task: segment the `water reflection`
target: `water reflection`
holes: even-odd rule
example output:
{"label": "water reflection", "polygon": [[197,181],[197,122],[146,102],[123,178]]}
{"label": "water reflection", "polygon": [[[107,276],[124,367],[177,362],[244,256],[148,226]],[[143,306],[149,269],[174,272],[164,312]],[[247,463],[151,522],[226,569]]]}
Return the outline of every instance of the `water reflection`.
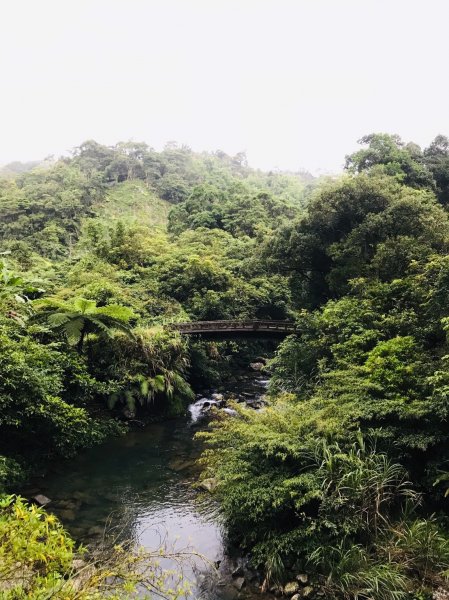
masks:
{"label": "water reflection", "polygon": [[[60,517],[68,531],[80,542],[94,544],[104,539],[105,543],[131,539],[151,550],[159,547],[161,543],[178,550],[189,548],[206,557],[209,562],[195,561],[186,568],[186,575],[195,582],[191,598],[231,598],[230,589],[220,588],[220,574],[213,565],[221,564],[221,572],[227,560],[224,551],[223,532],[218,519],[217,506],[212,497],[199,492],[194,486],[199,471],[195,463],[200,451],[199,444],[193,440],[194,432],[205,423],[197,414],[198,425],[188,417],[150,426],[89,450],[67,463],[49,475],[26,494],[43,493],[53,501],[46,507]],[[258,383],[259,392],[252,397],[248,392],[241,399],[249,404],[263,392],[266,381]],[[106,531],[109,537],[104,538]]]}
{"label": "water reflection", "polygon": [[[39,491],[53,500],[47,508],[60,517],[68,531],[80,542],[93,543],[103,540],[106,530],[110,541],[133,540],[149,549],[156,549],[163,543],[178,550],[190,548],[206,556],[212,563],[223,559],[223,535],[217,516],[217,508],[213,499],[200,493],[194,488],[197,472],[195,461],[199,452],[199,446],[192,440],[194,429],[188,426],[188,419],[179,419],[151,426],[87,451],[48,476],[39,485]],[[190,567],[188,575],[195,575]]]}

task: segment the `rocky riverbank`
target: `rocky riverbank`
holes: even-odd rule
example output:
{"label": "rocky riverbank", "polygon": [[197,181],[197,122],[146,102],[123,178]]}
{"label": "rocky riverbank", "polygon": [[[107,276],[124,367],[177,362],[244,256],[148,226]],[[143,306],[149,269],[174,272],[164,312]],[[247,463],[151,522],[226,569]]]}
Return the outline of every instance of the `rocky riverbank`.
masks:
{"label": "rocky riverbank", "polygon": [[[197,394],[196,401],[189,406],[188,409],[191,419],[192,424],[197,424],[210,416],[210,412],[212,408],[218,409],[229,414],[236,414],[232,404],[238,403],[259,411],[266,405],[266,393],[269,380],[261,371],[263,364],[257,363],[252,365],[254,370],[246,374],[237,375],[234,381],[225,390],[221,391],[210,389],[206,389]],[[255,368],[257,364],[257,371]]]}

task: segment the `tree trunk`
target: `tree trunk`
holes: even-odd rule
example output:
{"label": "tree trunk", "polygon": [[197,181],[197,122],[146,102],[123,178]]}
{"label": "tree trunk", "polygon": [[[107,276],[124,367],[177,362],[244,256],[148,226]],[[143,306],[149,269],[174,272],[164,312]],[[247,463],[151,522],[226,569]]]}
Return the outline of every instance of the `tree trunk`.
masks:
{"label": "tree trunk", "polygon": [[80,354],[82,353],[84,341],[86,333],[86,327],[84,326],[81,331],[80,337],[79,341],[77,345],[77,350]]}

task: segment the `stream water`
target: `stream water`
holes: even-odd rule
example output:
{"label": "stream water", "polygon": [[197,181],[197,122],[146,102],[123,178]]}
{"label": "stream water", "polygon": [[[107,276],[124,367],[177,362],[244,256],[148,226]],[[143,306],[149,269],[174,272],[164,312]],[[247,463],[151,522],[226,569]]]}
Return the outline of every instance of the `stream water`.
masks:
{"label": "stream water", "polygon": [[[162,544],[180,550],[188,547],[206,557],[208,562],[197,559],[185,566],[185,575],[191,583],[192,591],[188,599],[229,600],[239,597],[260,599],[255,579],[246,578],[244,588],[239,591],[234,571],[242,560],[237,551],[232,558],[226,550],[225,535],[214,498],[194,487],[199,470],[195,463],[200,451],[199,443],[193,439],[195,432],[207,426],[207,413],[211,405],[217,404],[227,410],[220,395],[210,393],[198,399],[190,408],[186,417],[151,425],[87,451],[57,469],[38,482],[33,482],[34,488],[27,493],[38,492],[52,499],[47,509],[55,513],[75,539],[86,544],[94,545],[104,538],[131,539],[149,549],[156,549]],[[244,379],[232,393],[257,409],[266,384],[259,374]]]}

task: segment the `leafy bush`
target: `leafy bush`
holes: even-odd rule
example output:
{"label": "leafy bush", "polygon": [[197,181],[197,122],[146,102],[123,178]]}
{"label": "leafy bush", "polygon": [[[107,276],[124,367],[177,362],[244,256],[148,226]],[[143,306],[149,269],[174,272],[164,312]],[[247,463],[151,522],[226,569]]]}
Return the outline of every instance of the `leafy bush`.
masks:
{"label": "leafy bush", "polygon": [[[408,591],[419,587],[421,581],[428,585],[440,580],[449,566],[449,543],[435,522],[423,520],[410,521],[410,515],[419,498],[412,488],[402,467],[377,450],[372,441],[365,442],[360,435],[347,436],[344,444],[326,442],[321,431],[324,423],[313,417],[313,410],[284,401],[256,415],[245,409],[237,408],[240,418],[216,418],[211,431],[198,434],[207,443],[202,459],[205,477],[215,477],[223,514],[232,536],[250,550],[255,564],[264,567],[268,578],[282,580],[294,569],[309,571],[329,598],[368,598],[385,599],[406,598]],[[413,542],[407,543],[408,536],[415,537]]]}

